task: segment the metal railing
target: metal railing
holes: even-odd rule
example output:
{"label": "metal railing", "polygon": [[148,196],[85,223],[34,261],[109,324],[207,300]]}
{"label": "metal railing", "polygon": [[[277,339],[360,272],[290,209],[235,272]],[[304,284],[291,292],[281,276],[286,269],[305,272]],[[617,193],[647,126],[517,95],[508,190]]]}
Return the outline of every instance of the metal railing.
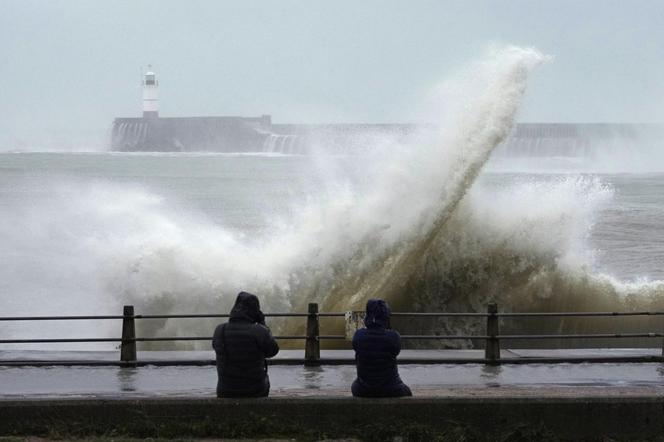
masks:
{"label": "metal railing", "polygon": [[[400,359],[400,363],[466,363],[470,362],[496,364],[507,362],[514,363],[543,362],[645,362],[664,361],[664,339],[661,344],[662,351],[661,356],[655,356],[561,357],[501,358],[501,346],[503,341],[525,340],[645,338],[664,338],[664,333],[657,332],[639,333],[534,334],[500,334],[500,318],[607,317],[664,316],[664,312],[656,311],[626,312],[549,312],[533,313],[499,312],[497,304],[488,304],[487,313],[470,312],[466,313],[422,313],[394,312],[391,317],[473,318],[486,319],[486,333],[482,335],[401,335],[402,340],[467,340],[484,341],[484,358],[458,358]],[[229,314],[135,314],[133,305],[124,306],[122,315],[50,316],[28,316],[0,317],[0,322],[19,321],[122,320],[122,334],[120,338],[49,338],[27,339],[0,339],[0,344],[69,343],[120,342],[120,361],[90,361],[78,364],[71,361],[31,361],[0,360],[0,365],[109,365],[132,366],[153,364],[158,365],[201,365],[214,363],[214,361],[141,361],[137,359],[137,342],[211,341],[211,336],[136,337],[136,320],[163,319],[228,318]],[[306,318],[306,335],[275,335],[276,340],[304,340],[304,359],[299,361],[289,360],[284,363],[298,362],[310,365],[349,363],[349,361],[337,359],[321,360],[320,343],[324,340],[346,340],[346,335],[330,335],[320,334],[320,318],[343,318],[347,312],[319,312],[317,303],[309,303],[307,313],[266,313],[264,317],[293,317]]]}

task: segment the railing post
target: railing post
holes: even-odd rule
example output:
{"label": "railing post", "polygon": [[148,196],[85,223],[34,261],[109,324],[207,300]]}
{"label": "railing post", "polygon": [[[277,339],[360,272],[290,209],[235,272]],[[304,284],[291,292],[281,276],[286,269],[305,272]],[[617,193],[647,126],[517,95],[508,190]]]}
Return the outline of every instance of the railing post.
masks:
{"label": "railing post", "polygon": [[136,361],[137,355],[135,337],[136,337],[135,330],[134,307],[129,305],[123,307],[122,341],[121,342],[121,350],[120,361],[125,362]]}
{"label": "railing post", "polygon": [[498,363],[500,360],[500,343],[497,337],[500,334],[499,329],[498,307],[496,303],[489,303],[487,311],[488,314],[487,319],[487,325],[486,330],[488,338],[487,338],[485,346],[485,359],[491,363]]}
{"label": "railing post", "polygon": [[305,366],[320,365],[320,342],[318,338],[319,332],[319,328],[318,303],[309,303],[308,308],[306,339],[305,350]]}

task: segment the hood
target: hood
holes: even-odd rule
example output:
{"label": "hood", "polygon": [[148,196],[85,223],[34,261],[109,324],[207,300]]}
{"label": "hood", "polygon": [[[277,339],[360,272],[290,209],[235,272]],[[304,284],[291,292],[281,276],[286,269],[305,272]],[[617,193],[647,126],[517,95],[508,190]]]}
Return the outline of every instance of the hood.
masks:
{"label": "hood", "polygon": [[390,309],[387,303],[381,299],[371,299],[367,301],[366,309],[365,324],[367,328],[376,327],[380,327],[385,328],[389,326]]}
{"label": "hood", "polygon": [[234,305],[230,313],[230,320],[244,319],[253,322],[260,322],[263,316],[261,311],[258,297],[256,295],[246,292],[240,292],[237,297]]}

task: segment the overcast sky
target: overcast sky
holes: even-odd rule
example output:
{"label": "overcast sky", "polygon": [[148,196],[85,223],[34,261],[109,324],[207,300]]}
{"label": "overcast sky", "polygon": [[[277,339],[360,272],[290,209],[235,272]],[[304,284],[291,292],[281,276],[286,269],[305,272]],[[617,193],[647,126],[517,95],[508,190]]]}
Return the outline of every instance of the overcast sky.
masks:
{"label": "overcast sky", "polygon": [[505,0],[501,1],[387,0],[282,1],[128,1],[0,0],[0,147],[24,146],[55,138],[59,142],[94,139],[106,135],[114,117],[141,115],[140,67],[152,63],[160,81],[161,116],[243,115],[271,114],[275,122],[414,122],[418,103],[445,76],[480,56],[492,42],[532,46],[555,56],[555,62],[540,69],[531,84],[519,121],[566,122],[664,122],[664,1]]}

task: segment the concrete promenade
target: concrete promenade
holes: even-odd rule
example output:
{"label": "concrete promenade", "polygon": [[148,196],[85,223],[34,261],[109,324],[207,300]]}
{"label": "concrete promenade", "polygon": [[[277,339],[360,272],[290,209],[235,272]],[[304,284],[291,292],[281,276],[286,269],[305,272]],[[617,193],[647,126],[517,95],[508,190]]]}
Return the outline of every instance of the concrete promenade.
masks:
{"label": "concrete promenade", "polygon": [[[138,351],[138,362],[128,363],[119,362],[118,352],[108,351],[18,351],[0,350],[0,366],[22,366],[26,365],[37,366],[66,365],[76,366],[113,365],[117,366],[214,365],[214,355],[212,351]],[[590,349],[503,349],[500,353],[502,363],[514,364],[569,362],[664,362],[661,348]],[[399,364],[460,364],[484,362],[484,350],[408,350],[403,350],[398,358]],[[350,350],[321,350],[321,365],[341,365],[354,364],[354,352]],[[304,350],[281,350],[278,355],[268,361],[270,365],[295,365],[302,364],[304,360]]]}
{"label": "concrete promenade", "polygon": [[498,387],[474,386],[414,388],[414,397],[397,399],[353,399],[346,389],[275,391],[271,397],[263,399],[219,399],[207,396],[158,397],[141,395],[125,396],[104,395],[62,399],[54,398],[13,398],[0,401],[0,435],[63,434],[70,437],[95,434],[118,434],[142,437],[295,437],[305,439],[352,437],[370,440],[385,440],[397,436],[404,436],[414,440],[432,440],[439,435],[463,432],[471,440],[495,440],[510,434],[520,434],[528,438],[576,439],[601,436],[627,440],[648,439],[664,434],[664,386],[589,386],[570,388],[556,386],[534,387],[502,386]]}
{"label": "concrete promenade", "polygon": [[[271,397],[263,399],[217,399],[214,394],[215,368],[209,365],[123,367],[111,366],[0,366],[0,435],[58,435],[68,437],[115,434],[139,437],[217,437],[240,438],[280,437],[313,440],[324,438],[358,438],[364,440],[388,440],[395,436],[406,436],[413,440],[431,440],[461,434],[468,440],[510,440],[509,434],[523,440],[596,438],[602,436],[618,440],[643,440],[664,435],[664,365],[660,362],[630,363],[615,362],[601,363],[587,362],[551,364],[508,363],[498,366],[481,364],[482,351],[422,351],[410,350],[401,355],[412,363],[400,365],[401,376],[412,388],[415,397],[396,399],[358,399],[351,396],[349,387],[355,375],[350,352],[323,352],[322,357],[339,360],[339,364],[307,367],[294,363],[301,355],[296,352],[283,352],[276,364],[269,367],[272,386]],[[660,349],[587,350],[516,350],[503,352],[504,358],[549,358],[560,355],[583,359],[643,356],[658,357]],[[42,359],[46,356],[67,360],[116,359],[117,352],[78,353],[2,352],[2,358]],[[210,357],[210,352],[141,352],[139,358],[155,361],[167,358],[185,361],[200,361]],[[452,363],[431,364],[432,356],[469,361],[464,364]]]}

